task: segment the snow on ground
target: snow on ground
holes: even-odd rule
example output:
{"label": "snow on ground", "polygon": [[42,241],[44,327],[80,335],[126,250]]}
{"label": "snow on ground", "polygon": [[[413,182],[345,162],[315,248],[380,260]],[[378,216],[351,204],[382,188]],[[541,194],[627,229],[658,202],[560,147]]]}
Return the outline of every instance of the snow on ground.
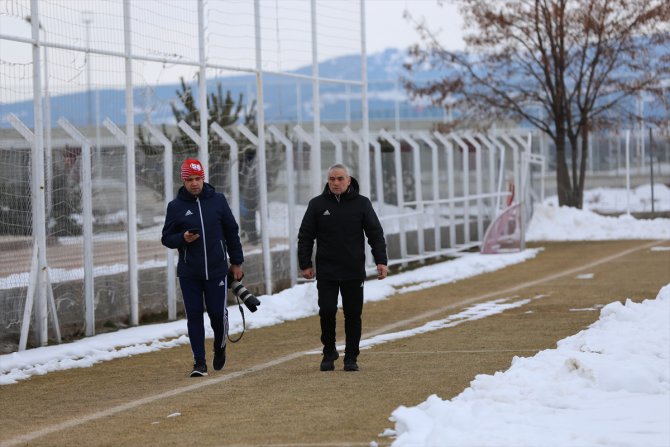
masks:
{"label": "snow on ground", "polygon": [[[624,189],[610,189],[600,188],[584,191],[584,210],[567,207],[559,207],[557,196],[548,197],[542,204],[535,205],[532,218],[526,233],[526,241],[532,241],[608,240],[625,239],[670,239],[670,219],[660,218],[644,220],[634,218],[626,213],[627,207],[632,212],[647,212],[651,210],[652,196],[652,185],[643,185],[628,192]],[[654,185],[653,198],[655,212],[670,211],[670,188],[660,183]],[[618,217],[605,216],[595,213],[625,213]]]}
{"label": "snow on ground", "polygon": [[[651,212],[653,202],[655,212],[664,211],[670,211],[670,188],[664,184],[660,183],[655,183],[652,188],[651,184],[642,185],[636,188],[632,188],[629,192],[623,188],[596,188],[584,191],[583,209],[603,213],[647,212]],[[543,204],[558,207],[558,196],[553,196],[546,199]]]}
{"label": "snow on ground", "polygon": [[526,241],[568,241],[591,240],[642,239],[670,239],[670,219],[665,218],[649,219],[637,219],[628,215],[622,215],[618,217],[603,216],[590,211],[567,207],[556,207],[544,205],[535,205],[533,216],[526,233]]}
{"label": "snow on ground", "polygon": [[384,435],[395,436],[393,447],[414,446],[519,446],[670,446],[670,283],[660,290],[656,298],[637,303],[627,300],[624,305],[616,301],[601,309],[600,318],[587,329],[558,342],[556,349],[545,350],[529,358],[515,357],[509,370],[491,375],[478,375],[462,393],[450,400],[443,400],[434,394],[416,407],[399,407],[390,415],[396,430],[387,430]]}

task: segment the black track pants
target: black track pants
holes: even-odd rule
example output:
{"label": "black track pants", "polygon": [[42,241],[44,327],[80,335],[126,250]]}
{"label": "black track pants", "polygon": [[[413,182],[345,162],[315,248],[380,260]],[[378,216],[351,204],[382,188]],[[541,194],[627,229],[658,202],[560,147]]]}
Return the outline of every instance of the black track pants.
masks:
{"label": "black track pants", "polygon": [[359,346],[362,328],[361,318],[363,305],[363,280],[334,281],[317,279],[319,312],[321,329],[321,341],[324,347],[324,353],[334,351],[336,344],[336,319],[338,299],[338,294],[342,294],[342,304],[345,320],[345,333],[346,339],[345,358],[357,359],[359,352]]}

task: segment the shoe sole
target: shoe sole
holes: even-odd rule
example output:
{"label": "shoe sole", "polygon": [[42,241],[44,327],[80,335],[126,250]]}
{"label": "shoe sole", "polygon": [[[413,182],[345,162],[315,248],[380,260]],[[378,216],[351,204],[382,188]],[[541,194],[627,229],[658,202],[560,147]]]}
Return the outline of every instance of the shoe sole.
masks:
{"label": "shoe sole", "polygon": [[209,375],[205,372],[193,371],[190,375],[190,377],[201,377]]}
{"label": "shoe sole", "polygon": [[333,364],[325,366],[323,365],[320,366],[320,371],[332,371],[335,369],[334,364]]}

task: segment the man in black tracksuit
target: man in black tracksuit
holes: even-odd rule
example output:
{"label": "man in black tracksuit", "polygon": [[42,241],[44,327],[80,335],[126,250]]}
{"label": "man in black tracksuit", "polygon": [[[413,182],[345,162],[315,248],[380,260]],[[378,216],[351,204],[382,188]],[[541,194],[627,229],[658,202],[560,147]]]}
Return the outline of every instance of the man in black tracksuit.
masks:
{"label": "man in black tracksuit", "polygon": [[168,204],[161,241],[167,248],[178,249],[179,255],[177,270],[187,318],[187,327],[194,360],[191,377],[206,376],[207,372],[205,349],[204,309],[203,298],[214,334],[214,349],[213,366],[216,371],[222,369],[225,363],[226,338],[228,333],[227,292],[227,277],[229,269],[235,279],[240,280],[243,275],[241,265],[244,260],[239,235],[239,228],[225,197],[204,180],[204,172],[201,163],[195,159],[187,159],[181,166],[181,175],[184,186],[180,188],[175,199]]}
{"label": "man in black tracksuit", "polygon": [[[338,293],[341,293],[345,322],[345,333],[346,339],[344,365],[344,371],[359,371],[357,360],[361,335],[361,318],[363,303],[363,286],[365,278],[365,237],[367,237],[377,269],[377,279],[383,279],[388,275],[386,245],[382,227],[369,199],[359,194],[358,181],[349,175],[347,167],[341,164],[335,164],[328,169],[328,182],[322,194],[310,200],[299,230],[298,239],[298,258],[303,277],[310,280],[316,276],[317,283],[323,357],[320,367],[321,371],[334,370],[334,362],[339,356],[336,347],[336,320]],[[316,242],[316,270],[312,264],[312,251],[315,238]]]}

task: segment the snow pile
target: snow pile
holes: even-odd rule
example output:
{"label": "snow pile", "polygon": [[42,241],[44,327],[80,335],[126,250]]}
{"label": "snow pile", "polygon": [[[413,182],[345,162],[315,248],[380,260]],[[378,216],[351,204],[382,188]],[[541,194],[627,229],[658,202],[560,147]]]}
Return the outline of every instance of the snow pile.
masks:
{"label": "snow pile", "polygon": [[624,304],[615,301],[601,309],[600,319],[587,329],[560,341],[555,349],[542,351],[530,358],[515,358],[509,370],[491,375],[478,375],[466,390],[449,402],[433,395],[416,407],[399,407],[392,413],[391,420],[396,422],[395,432],[385,433],[398,435],[392,446],[456,445],[461,446],[583,446],[587,445],[670,446],[670,311],[670,283],[661,289],[656,299],[635,303],[629,300]]}

